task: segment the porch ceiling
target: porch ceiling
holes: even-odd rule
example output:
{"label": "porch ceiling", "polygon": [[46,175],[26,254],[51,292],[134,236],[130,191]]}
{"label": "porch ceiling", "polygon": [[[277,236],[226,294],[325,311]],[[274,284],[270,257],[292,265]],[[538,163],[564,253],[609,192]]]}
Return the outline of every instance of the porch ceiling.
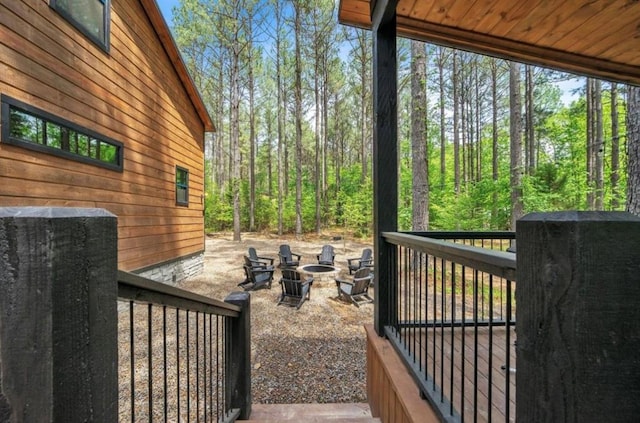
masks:
{"label": "porch ceiling", "polygon": [[[564,70],[571,72],[640,85],[640,0],[398,0],[396,9],[398,35],[471,51]],[[371,29],[370,6],[376,0],[340,0],[338,20],[342,24]]]}

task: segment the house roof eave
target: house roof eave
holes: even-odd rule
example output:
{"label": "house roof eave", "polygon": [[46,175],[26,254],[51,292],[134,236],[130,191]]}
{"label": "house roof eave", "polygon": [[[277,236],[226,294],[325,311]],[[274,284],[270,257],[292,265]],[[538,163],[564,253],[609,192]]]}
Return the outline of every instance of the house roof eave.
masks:
{"label": "house roof eave", "polygon": [[216,129],[203,101],[190,75],[168,26],[157,4],[156,0],[140,0],[140,1],[162,44],[164,49],[173,65],[198,115],[204,126],[205,132],[215,132]]}

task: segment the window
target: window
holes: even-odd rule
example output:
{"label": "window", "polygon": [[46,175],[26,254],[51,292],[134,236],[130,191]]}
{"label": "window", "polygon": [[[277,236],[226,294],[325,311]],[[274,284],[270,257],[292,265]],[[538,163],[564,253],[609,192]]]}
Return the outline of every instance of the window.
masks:
{"label": "window", "polygon": [[109,49],[109,32],[110,0],[50,0],[50,6],[66,19],[86,36],[107,52]]}
{"label": "window", "polygon": [[189,186],[189,173],[186,169],[176,166],[176,204],[182,206],[188,206]]}
{"label": "window", "polygon": [[2,129],[2,142],[99,166],[118,171],[123,171],[123,147],[122,143],[110,139],[31,106],[3,95],[1,99]]}

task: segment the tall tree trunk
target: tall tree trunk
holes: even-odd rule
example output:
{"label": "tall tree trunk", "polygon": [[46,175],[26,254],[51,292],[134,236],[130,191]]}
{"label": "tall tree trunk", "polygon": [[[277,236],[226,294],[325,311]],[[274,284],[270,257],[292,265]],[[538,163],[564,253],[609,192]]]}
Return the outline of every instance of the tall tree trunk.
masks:
{"label": "tall tree trunk", "polygon": [[594,81],[594,103],[595,125],[594,161],[595,173],[595,209],[600,211],[604,209],[604,159],[603,161],[604,149],[603,119],[601,87],[602,82],[598,79]]}
{"label": "tall tree trunk", "polygon": [[234,33],[234,42],[232,48],[231,73],[231,139],[232,161],[232,185],[233,207],[233,241],[241,241],[240,206],[240,169],[241,163],[240,156],[239,133],[239,113],[240,93],[239,70],[239,62],[240,50],[237,29]]}
{"label": "tall tree trunk", "polygon": [[328,122],[329,94],[328,90],[329,78],[329,72],[326,55],[324,55],[323,76],[322,105],[322,142],[323,148],[322,189],[322,203],[324,208],[327,208],[328,196],[327,189],[328,191],[328,171],[329,151],[328,128]]}
{"label": "tall tree trunk", "polygon": [[619,178],[619,167],[620,161],[619,157],[620,149],[619,141],[620,137],[619,132],[618,97],[618,91],[616,82],[612,82],[610,95],[611,99],[611,131],[612,135],[611,168],[611,186],[612,196],[611,209],[616,210],[620,207]]}
{"label": "tall tree trunk", "polygon": [[628,95],[626,120],[627,130],[628,171],[627,186],[627,211],[636,215],[640,216],[640,87],[632,86],[628,86],[627,91]]}
{"label": "tall tree trunk", "polygon": [[314,177],[315,195],[315,228],[316,234],[320,235],[321,231],[321,195],[320,176],[322,163],[321,162],[321,156],[322,158],[320,141],[321,121],[321,112],[320,89],[319,85],[320,71],[317,40],[318,36],[318,32],[314,32],[315,47],[314,58],[314,89],[315,111],[315,173]]}
{"label": "tall tree trunk", "polygon": [[445,125],[445,104],[444,83],[445,47],[439,47],[438,62],[439,97],[440,123],[440,188],[443,190],[445,186],[446,176],[446,148]]}
{"label": "tall tree trunk", "polygon": [[[249,200],[250,204],[249,211],[249,231],[255,231],[256,183],[256,176],[255,172],[256,160],[256,146],[257,142],[255,134],[255,106],[254,102],[255,90],[255,84],[253,70],[253,45],[248,45],[248,80],[249,102],[249,133],[250,153],[249,168],[250,196]],[[252,19],[248,19],[248,31],[250,36],[252,29]]]}
{"label": "tall tree trunk", "polygon": [[479,64],[476,56],[474,73],[475,97],[475,103],[474,107],[475,111],[475,128],[476,152],[475,159],[476,163],[475,180],[478,181],[482,180],[482,156],[483,152],[482,143],[481,124],[483,117],[481,103],[479,75]]}
{"label": "tall tree trunk", "polygon": [[498,191],[497,187],[498,175],[498,125],[497,118],[498,111],[497,88],[497,74],[498,66],[497,59],[492,58],[490,62],[491,76],[492,104],[492,179],[494,183],[492,193],[492,222],[497,221],[498,209]]}
{"label": "tall tree trunk", "polygon": [[591,78],[587,78],[586,83],[586,179],[587,191],[586,195],[587,207],[590,211],[595,209],[594,180],[595,171],[594,166],[595,162],[594,157],[594,133],[595,123],[593,101],[593,81]]}
{"label": "tall tree trunk", "polygon": [[[228,178],[225,178],[225,166],[226,160],[224,160],[224,137],[225,129],[223,125],[224,119],[220,119],[218,124],[216,126],[218,132],[215,136],[216,147],[214,152],[215,156],[216,170],[216,182],[221,198],[225,192],[225,182]],[[216,116],[222,116],[225,112],[223,91],[221,88],[217,94],[217,101],[214,107],[217,112]],[[217,75],[217,82],[218,86],[223,87],[224,81],[223,71],[221,66]]]}
{"label": "tall tree trunk", "polygon": [[417,41],[411,41],[411,113],[412,167],[413,173],[412,177],[413,187],[412,216],[413,230],[424,231],[428,229],[429,210],[428,165],[426,138],[427,112],[426,89],[426,52],[424,43]]}
{"label": "tall tree trunk", "polygon": [[273,145],[272,140],[274,139],[273,128],[273,121],[272,108],[267,111],[266,123],[267,143],[267,163],[268,189],[267,194],[270,199],[274,198],[273,197]]}
{"label": "tall tree trunk", "polygon": [[367,79],[368,70],[370,65],[367,53],[369,51],[366,39],[366,31],[359,31],[359,46],[361,50],[360,55],[360,75],[361,79],[360,106],[360,113],[361,149],[360,153],[361,159],[361,183],[365,182],[367,174],[367,119],[366,98],[368,78]]}
{"label": "tall tree trunk", "polygon": [[510,62],[510,159],[511,209],[511,230],[516,230],[516,221],[523,216],[522,189],[522,175],[523,171],[522,160],[522,144],[521,91],[520,84],[521,80],[520,71],[520,64],[515,62]]}
{"label": "tall tree trunk", "polygon": [[533,66],[529,65],[526,65],[526,135],[526,164],[527,174],[531,175],[534,173],[536,165],[535,161],[536,157],[536,146],[534,122],[534,83]]}
{"label": "tall tree trunk", "polygon": [[468,179],[468,171],[467,167],[468,159],[468,155],[467,138],[468,134],[467,129],[467,98],[466,71],[466,66],[467,64],[464,53],[461,57],[459,69],[459,76],[458,81],[460,85],[459,92],[460,90],[460,99],[459,103],[460,109],[460,121],[461,125],[460,130],[460,154],[462,162],[461,165],[461,182],[462,186],[461,189],[466,190]]}
{"label": "tall tree trunk", "polygon": [[275,8],[276,28],[276,74],[277,96],[277,128],[278,134],[277,157],[277,181],[278,185],[277,204],[278,204],[277,211],[278,216],[277,221],[278,235],[283,235],[283,212],[284,190],[285,178],[284,180],[283,158],[285,141],[284,128],[284,118],[285,108],[283,102],[283,91],[281,57],[281,23],[282,25],[281,15],[280,2],[275,0],[274,4]]}
{"label": "tall tree trunk", "polygon": [[460,106],[459,90],[458,81],[459,80],[457,58],[457,51],[453,50],[453,74],[452,78],[453,90],[453,128],[454,150],[454,190],[457,196],[460,192],[460,149],[459,126],[459,122],[458,113]]}
{"label": "tall tree trunk", "polygon": [[295,130],[296,134],[295,145],[295,158],[294,158],[296,170],[296,218],[295,233],[298,238],[302,233],[302,212],[301,208],[302,198],[302,120],[302,93],[301,70],[301,43],[300,39],[302,30],[301,21],[302,5],[300,0],[294,0],[294,23],[295,45],[295,86],[294,90],[295,94]]}

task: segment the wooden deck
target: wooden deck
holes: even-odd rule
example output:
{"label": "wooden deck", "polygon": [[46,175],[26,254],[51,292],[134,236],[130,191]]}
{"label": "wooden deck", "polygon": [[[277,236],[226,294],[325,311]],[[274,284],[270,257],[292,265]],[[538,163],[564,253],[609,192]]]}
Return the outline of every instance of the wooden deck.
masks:
{"label": "wooden deck", "polygon": [[[433,328],[408,331],[406,340],[408,349],[419,351],[416,364],[428,375],[431,387],[435,384],[442,387],[442,395],[448,399],[456,412],[461,415],[461,421],[494,422],[515,422],[515,396],[516,392],[515,379],[515,327],[509,328],[509,338],[507,342],[507,329],[503,327],[493,327],[491,332],[488,327],[479,327],[476,331],[473,327]],[[435,400],[441,400],[441,394]]]}

